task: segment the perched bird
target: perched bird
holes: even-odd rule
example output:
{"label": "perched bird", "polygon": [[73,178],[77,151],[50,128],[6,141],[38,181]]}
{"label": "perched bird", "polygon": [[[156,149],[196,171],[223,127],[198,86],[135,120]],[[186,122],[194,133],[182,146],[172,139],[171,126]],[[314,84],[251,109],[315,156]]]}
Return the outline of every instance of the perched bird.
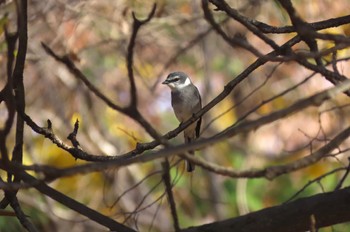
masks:
{"label": "perched bird", "polygon": [[[165,84],[170,87],[171,91],[171,103],[175,114],[177,118],[180,122],[180,124],[192,117],[194,113],[198,112],[202,108],[201,101],[201,97],[199,92],[196,86],[192,82],[188,75],[182,72],[173,72],[168,75],[166,79],[162,84]],[[199,137],[201,122],[201,118],[200,118],[184,130],[184,135],[185,143],[189,143],[193,141]],[[192,172],[195,167],[193,163],[187,161],[186,164],[188,172]],[[189,151],[190,153],[194,155],[194,151]]]}

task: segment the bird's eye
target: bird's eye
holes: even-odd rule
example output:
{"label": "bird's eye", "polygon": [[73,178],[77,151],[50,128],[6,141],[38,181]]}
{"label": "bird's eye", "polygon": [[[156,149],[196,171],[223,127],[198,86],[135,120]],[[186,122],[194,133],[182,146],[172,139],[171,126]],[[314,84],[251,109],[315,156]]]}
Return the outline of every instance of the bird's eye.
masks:
{"label": "bird's eye", "polygon": [[168,81],[172,83],[174,82],[177,82],[180,78],[179,77],[175,77],[173,78],[172,78]]}

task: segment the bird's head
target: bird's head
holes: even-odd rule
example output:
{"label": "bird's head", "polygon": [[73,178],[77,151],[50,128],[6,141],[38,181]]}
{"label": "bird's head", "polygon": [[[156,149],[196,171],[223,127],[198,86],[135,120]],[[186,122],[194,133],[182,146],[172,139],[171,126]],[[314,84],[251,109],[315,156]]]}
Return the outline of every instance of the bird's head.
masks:
{"label": "bird's head", "polygon": [[161,83],[167,85],[173,90],[178,90],[192,84],[192,83],[188,75],[182,72],[173,72],[169,74],[164,82]]}

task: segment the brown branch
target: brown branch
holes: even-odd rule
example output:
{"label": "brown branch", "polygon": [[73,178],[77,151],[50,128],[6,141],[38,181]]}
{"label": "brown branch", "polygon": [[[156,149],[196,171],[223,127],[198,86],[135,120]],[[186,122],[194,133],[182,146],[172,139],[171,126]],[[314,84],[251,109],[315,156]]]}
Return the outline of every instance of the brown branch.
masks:
{"label": "brown branch", "polygon": [[18,34],[16,33],[12,34],[7,31],[7,27],[5,24],[4,29],[7,48],[7,82],[3,89],[1,90],[0,95],[1,96],[0,103],[3,101],[5,102],[8,114],[4,127],[0,131],[0,147],[2,162],[9,162],[8,152],[6,146],[6,140],[8,136],[13,125],[14,120],[15,116],[15,102],[14,97],[12,93],[13,85],[13,80],[12,71],[15,58],[14,56],[16,41],[17,43]]}
{"label": "brown branch", "polygon": [[341,189],[343,184],[344,184],[344,182],[348,176],[350,171],[350,159],[348,156],[348,165],[345,172],[342,177],[338,184],[337,185],[334,190],[336,191],[337,190]]}
{"label": "brown branch", "polygon": [[[301,193],[305,191],[306,188],[315,183],[319,182],[326,177],[340,171],[344,171],[345,169],[346,173],[348,169],[349,171],[349,168],[341,167],[332,170],[312,180],[308,181],[308,183],[306,184],[292,196],[287,200],[284,202],[287,203],[291,202],[291,201],[296,199]],[[340,188],[338,189],[336,188],[335,190],[340,190]]]}
{"label": "brown branch", "polygon": [[[275,50],[278,51],[280,48],[274,41],[266,36],[253,24],[251,22],[249,19],[242,15],[236,10],[228,5],[227,2],[220,0],[208,0],[218,8],[215,10],[221,10],[223,11],[232,18],[238,21],[254,34]],[[205,11],[209,8],[205,7]]]}
{"label": "brown branch", "polygon": [[[129,192],[130,192],[135,189],[140,185],[151,177],[155,175],[161,174],[163,172],[161,171],[155,171],[148,174],[139,181],[127,189],[122,192],[123,193],[118,193],[118,197],[114,200],[114,202],[107,207],[112,208],[123,198],[123,197],[129,194]],[[160,181],[154,186],[157,186],[161,184],[161,181]],[[155,188],[150,188],[152,189],[156,188],[154,187]],[[106,202],[105,204],[107,204]]]}
{"label": "brown branch", "polygon": [[[3,181],[1,177],[0,178],[0,189],[5,191],[16,191],[20,189],[27,189],[31,188],[35,185],[39,183],[41,181],[39,181],[35,183],[34,182],[30,184],[25,183],[21,182],[15,182],[17,183],[12,182],[10,183]],[[7,202],[9,203],[8,199]],[[3,208],[5,207],[0,207]],[[6,200],[6,197],[5,198]]]}
{"label": "brown branch", "polygon": [[[27,18],[27,0],[19,0],[15,2],[17,14],[17,33],[13,35],[8,34],[5,27],[5,35],[8,48],[8,55],[7,72],[8,80],[6,85],[2,92],[5,96],[5,100],[8,110],[8,117],[6,121],[5,128],[1,132],[0,136],[2,137],[0,147],[4,165],[8,167],[8,152],[6,146],[6,138],[11,129],[15,113],[14,105],[16,105],[17,111],[25,112],[25,92],[23,78],[24,67],[26,58],[28,37]],[[17,117],[16,123],[15,140],[15,146],[12,155],[12,161],[21,164],[23,157],[23,147],[24,125],[24,121],[21,117]],[[0,202],[0,207],[5,208],[10,203],[9,199],[16,199],[17,190],[7,193],[7,197]],[[17,40],[18,35],[18,51],[15,62],[14,68],[12,73],[12,69],[14,58],[15,43]],[[16,177],[12,180],[12,173],[7,172],[7,176],[8,182],[18,182],[21,180]],[[15,212],[17,216],[21,221],[21,209]],[[22,221],[26,223],[27,221],[23,219]],[[12,91],[14,92],[14,96],[12,95]]]}
{"label": "brown branch", "polygon": [[[316,30],[323,30],[321,29],[336,27],[350,23],[350,15],[346,15],[348,16],[344,16],[325,20],[311,23],[308,23]],[[277,27],[266,24],[262,22],[260,22],[256,20],[251,20],[251,23],[255,25],[261,31],[264,33],[271,33],[275,34],[290,33],[295,32],[295,28],[292,26]]]}
{"label": "brown branch", "polygon": [[[13,74],[12,76],[13,69],[14,59],[15,61],[14,53],[16,48],[16,44],[18,37],[18,33],[13,33],[15,34],[8,33],[7,28],[7,24],[4,27],[5,36],[7,47],[7,82],[3,89],[1,90],[0,95],[1,99],[0,100],[5,102],[8,114],[4,127],[0,131],[0,145],[1,161],[6,167],[9,161],[9,157],[6,140],[12,128],[15,117],[16,110],[15,109],[15,101],[14,97],[12,93],[13,87]],[[5,197],[0,203],[0,208],[6,208],[9,203],[8,199]],[[10,179],[12,178],[7,178]]]}
{"label": "brown branch", "polygon": [[207,0],[202,0],[202,7],[204,14],[205,18],[209,23],[222,38],[229,44],[233,47],[237,46],[245,49],[258,57],[264,56],[257,50],[257,49],[250,44],[244,39],[237,37],[232,37],[232,38],[227,35],[215,21],[209,9]]}
{"label": "brown branch", "polygon": [[131,100],[129,106],[131,108],[137,108],[137,90],[134,76],[133,71],[133,53],[135,45],[135,42],[137,35],[138,32],[141,27],[142,26],[150,21],[154,15],[156,8],[156,4],[154,3],[151,11],[148,16],[145,20],[140,20],[136,17],[134,12],[132,12],[133,22],[133,28],[127,51],[127,66],[128,74],[130,85],[130,92]]}
{"label": "brown branch", "polygon": [[106,96],[91,83],[88,79],[75,65],[68,55],[59,56],[47,45],[45,43],[41,42],[42,47],[43,47],[47,54],[48,54],[52,57],[57,61],[65,65],[72,75],[83,82],[88,88],[92,93],[93,93],[100,99],[108,106],[114,110],[118,111],[119,112],[124,113],[125,109],[121,107],[116,104]]}
{"label": "brown branch", "polygon": [[319,228],[350,221],[350,216],[348,206],[350,203],[350,188],[345,189],[333,192],[320,194],[310,197],[304,198],[285,204],[263,209],[243,216],[215,222],[182,230],[184,232],[198,232],[202,231],[211,232],[226,232],[230,231],[251,232],[253,231],[266,232],[276,231],[281,232],[297,232],[308,231],[310,228],[310,216],[314,215],[316,223],[314,227]]}
{"label": "brown branch", "polygon": [[176,206],[174,198],[172,191],[171,179],[170,172],[170,165],[168,159],[165,159],[163,163],[162,162],[163,172],[162,179],[165,186],[165,188],[167,196],[168,201],[170,206],[172,218],[173,218],[173,223],[175,231],[175,232],[179,232],[181,230],[179,224],[178,216],[177,215]]}
{"label": "brown branch", "polygon": [[[279,0],[280,4],[284,7],[287,12],[296,31],[300,37],[309,47],[312,52],[318,52],[318,46],[315,37],[316,32],[312,26],[304,21],[298,14],[294,8],[292,4],[291,0]],[[315,60],[317,64],[317,65],[322,66],[322,61],[318,56]]]}
{"label": "brown branch", "polygon": [[[13,87],[16,105],[17,111],[25,112],[25,92],[23,80],[23,75],[26,57],[27,49],[28,36],[27,19],[27,0],[20,0],[16,1],[15,0],[17,12],[17,20],[18,42],[18,51],[15,65],[13,73]],[[12,161],[22,163],[23,155],[23,144],[24,122],[21,117],[17,117],[16,128],[15,143],[15,147],[13,152]],[[19,181],[17,178],[15,182]],[[9,174],[9,180],[11,177]]]}
{"label": "brown branch", "polygon": [[296,171],[307,167],[312,165],[316,163],[326,156],[335,149],[346,139],[350,136],[350,127],[340,133],[333,139],[328,143],[316,151],[309,155],[292,162],[286,164],[268,167],[263,169],[249,170],[236,170],[232,168],[227,168],[214,164],[208,162],[199,157],[190,156],[190,155],[183,154],[184,157],[197,165],[203,167],[203,168],[221,175],[236,178],[251,178],[264,177],[271,180],[281,175]]}
{"label": "brown branch", "polygon": [[130,91],[131,99],[130,103],[128,107],[124,108],[124,113],[132,118],[136,121],[157,141],[162,144],[166,144],[168,142],[161,137],[161,136],[146,119],[142,116],[138,110],[137,105],[137,90],[134,76],[133,71],[133,49],[134,51],[136,37],[139,30],[142,26],[150,21],[154,15],[156,9],[156,5],[154,2],[152,9],[146,19],[142,20],[137,19],[134,12],[132,12],[133,22],[133,29],[132,33],[128,47],[127,62],[127,66],[128,74],[130,85]]}
{"label": "brown branch", "polygon": [[34,177],[22,171],[19,171],[15,174],[19,175],[24,182],[30,184],[35,183],[34,188],[43,194],[49,197],[65,206],[82,215],[101,225],[106,227],[112,231],[125,232],[135,232],[132,229],[127,227],[96,211],[88,207],[84,204],[78,202],[64,194],[61,193],[47,185],[43,182],[40,181]]}
{"label": "brown branch", "polygon": [[[319,68],[317,69],[322,69],[323,65],[321,58],[322,55],[328,52],[323,51],[319,53],[317,42],[315,38],[319,38],[327,40],[331,40],[343,43],[342,45],[337,45],[333,48],[336,49],[342,47],[348,47],[350,40],[346,37],[341,35],[325,34],[316,33],[316,29],[322,29],[326,28],[325,25],[329,25],[330,22],[323,22],[324,25],[315,28],[301,19],[295,10],[290,0],[278,0],[287,12],[292,22],[293,27],[298,34],[298,37],[305,42],[310,48],[311,53],[305,54],[305,53],[300,57],[301,54],[298,55],[292,52],[291,47],[282,46],[281,48],[271,45],[279,55],[287,54],[289,56],[281,57],[277,60],[283,61],[294,60],[308,69],[309,65],[304,63],[308,62],[305,57],[309,55],[314,58]],[[209,0],[221,10],[225,11],[230,16],[243,24],[254,33],[266,42],[268,43],[257,29],[253,27],[251,22],[246,18],[238,14],[236,10],[233,9],[224,1]],[[227,36],[215,22],[209,10],[207,0],[202,0],[202,7],[207,20],[222,37],[226,42],[232,46],[237,46],[233,40]],[[337,84],[342,81],[347,80],[339,75],[335,76],[333,75],[325,75],[325,78],[333,84]],[[341,25],[346,22],[350,18],[341,18],[338,25]],[[272,61],[276,57],[265,57]],[[331,21],[332,25],[336,25],[334,21]],[[330,49],[326,49],[330,52],[335,52]],[[345,93],[350,97],[350,92]]]}
{"label": "brown branch", "polygon": [[[327,49],[328,51],[333,52],[340,48],[340,46],[347,46],[350,42],[349,38],[341,35],[327,34],[322,34],[318,33],[307,23],[300,18],[294,8],[290,0],[280,0],[280,2],[286,10],[290,17],[294,27],[300,37],[309,46],[311,53],[319,55],[314,56],[317,65],[312,64],[308,61],[304,55],[298,57],[298,55],[294,60],[306,68],[312,70],[321,74],[330,82],[334,84],[338,84],[348,79],[347,78],[335,71],[335,72],[328,71],[324,66],[321,59],[321,56],[323,52],[319,52],[317,42],[315,38],[320,38],[326,40],[332,40],[338,43],[343,43],[334,46],[335,50],[331,50]],[[345,94],[350,96],[350,91],[346,91]]]}
{"label": "brown branch", "polygon": [[[295,61],[303,66],[308,69],[318,73],[324,76],[326,80],[327,80],[333,84],[335,85],[340,84],[347,81],[348,79],[347,77],[337,72],[333,72],[327,69],[322,65],[323,66],[317,65],[315,65],[306,60],[304,57],[299,57],[299,59],[295,59]],[[344,93],[348,96],[350,96],[350,91],[345,91]]]}
{"label": "brown branch", "polygon": [[298,101],[286,108],[277,111],[253,121],[246,121],[238,125],[234,125],[228,128],[224,131],[220,133],[217,137],[228,136],[234,136],[239,132],[248,131],[256,129],[262,125],[275,121],[281,118],[286,117],[299,111],[307,107],[312,106],[318,106],[322,104],[326,100],[334,98],[337,94],[342,93],[350,89],[350,80],[347,80],[342,83],[333,87],[313,95],[307,98]]}
{"label": "brown branch", "polygon": [[[79,126],[79,120],[77,119],[74,125],[74,129],[73,132],[72,132],[68,135],[67,139],[69,139],[75,148],[81,147],[80,146],[80,145],[76,137],[78,132]],[[51,124],[49,124],[49,129],[51,126]]]}
{"label": "brown branch", "polygon": [[237,125],[244,120],[250,115],[255,112],[262,107],[268,103],[273,101],[279,98],[296,89],[307,82],[309,80],[314,76],[315,76],[316,73],[314,72],[305,78],[305,79],[294,85],[289,88],[286,89],[281,92],[276,94],[269,98],[261,101],[260,103],[253,107],[244,114],[239,118],[237,120],[234,124],[235,125]]}
{"label": "brown branch", "polygon": [[140,113],[137,108],[137,95],[136,86],[134,78],[132,66],[133,62],[133,51],[135,44],[137,33],[141,26],[150,21],[154,14],[156,7],[155,3],[149,15],[145,20],[141,20],[137,19],[134,13],[132,14],[134,21],[133,27],[133,31],[128,48],[127,63],[128,72],[128,76],[130,81],[130,87],[131,101],[128,107],[121,107],[115,104],[92,84],[84,74],[75,66],[73,62],[68,55],[59,56],[52,51],[46,44],[42,43],[44,50],[50,55],[58,61],[65,65],[72,74],[79,79],[99,98],[103,101],[110,107],[115,110],[120,112],[130,117],[140,124],[152,137],[161,143],[165,144],[166,142],[152,126]]}

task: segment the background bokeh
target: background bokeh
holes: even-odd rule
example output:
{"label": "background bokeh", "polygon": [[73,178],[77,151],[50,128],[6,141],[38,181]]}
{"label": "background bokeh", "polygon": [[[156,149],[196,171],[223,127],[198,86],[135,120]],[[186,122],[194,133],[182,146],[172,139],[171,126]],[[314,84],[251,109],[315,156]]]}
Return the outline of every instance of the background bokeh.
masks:
{"label": "background bokeh", "polygon": [[[153,1],[105,0],[29,0],[29,38],[25,78],[27,113],[40,125],[45,126],[47,118],[52,121],[55,133],[63,139],[72,131],[74,121],[79,118],[80,124],[78,139],[83,149],[93,154],[117,156],[132,150],[138,142],[146,142],[152,140],[142,127],[129,118],[112,110],[96,97],[62,65],[46,54],[41,45],[43,41],[59,54],[68,54],[80,69],[98,89],[119,105],[126,106],[130,100],[126,64],[126,52],[132,28],[132,11],[139,18],[145,18],[152,7]],[[210,27],[203,17],[200,1],[176,1],[158,0],[156,14],[150,23],[141,28],[137,38],[134,56],[134,67],[140,111],[159,133],[163,134],[177,127],[178,123],[171,109],[169,89],[161,84],[169,72],[179,70],[187,72],[201,92],[203,104],[207,103],[223,90],[224,86],[252,63],[257,57],[242,49],[229,47]],[[171,158],[173,187],[181,228],[199,225],[236,216],[285,202],[310,181],[330,171],[347,165],[347,152],[335,156],[330,157],[308,168],[269,181],[265,179],[233,179],[217,175],[199,168],[191,175],[184,172],[184,164],[175,157]],[[346,96],[340,95],[318,107],[309,108],[292,116],[201,150],[197,154],[207,160],[223,166],[238,169],[250,169],[285,163],[307,155],[327,142],[349,123],[349,101]],[[150,163],[133,165],[120,169],[60,179],[50,183],[52,187],[100,212],[141,231],[172,231],[172,224],[169,209],[161,178],[161,159]],[[301,82],[300,86],[280,97],[267,103],[249,115],[250,120],[285,107],[296,101],[332,86],[326,79],[309,71],[292,62],[280,64],[270,62],[255,71],[224,100],[210,111],[204,115],[201,136],[206,137],[217,133],[231,125],[264,100],[272,97]],[[33,190],[26,190],[19,193],[19,198],[27,215],[43,231],[104,231],[104,229]],[[61,167],[73,166],[84,162],[76,159],[26,127],[25,153],[24,164],[45,164]],[[288,16],[275,1],[255,1],[233,0],[227,2],[246,16],[275,26],[290,25]],[[294,4],[300,15],[309,23],[349,14],[350,0],[338,0],[336,4],[331,0],[295,0]],[[241,34],[264,55],[272,49],[235,21],[227,20],[222,25],[230,36]],[[337,172],[312,184],[296,197],[302,197],[333,190],[344,172]],[[24,230],[15,218],[0,217],[0,231],[19,231]],[[0,17],[8,13],[9,26],[15,27],[14,5],[11,0],[1,6]],[[6,77],[6,44],[1,30],[0,51],[0,76]],[[270,34],[270,38],[280,45],[294,35]],[[348,61],[345,59],[337,65],[341,73],[347,77],[350,73]],[[328,30],[328,32],[349,35],[350,27],[346,25]],[[350,226],[343,224],[319,231],[347,231]],[[217,22],[227,19],[224,13],[213,11]],[[349,50],[338,51],[338,58],[348,58]],[[178,145],[183,142],[182,135],[170,142]],[[5,117],[5,108],[0,104],[0,120]],[[306,45],[300,44],[293,48],[300,50],[307,49]],[[332,45],[320,41],[320,48],[326,48]],[[339,148],[346,151],[349,140]],[[1,86],[5,85],[5,78],[1,78]]]}

